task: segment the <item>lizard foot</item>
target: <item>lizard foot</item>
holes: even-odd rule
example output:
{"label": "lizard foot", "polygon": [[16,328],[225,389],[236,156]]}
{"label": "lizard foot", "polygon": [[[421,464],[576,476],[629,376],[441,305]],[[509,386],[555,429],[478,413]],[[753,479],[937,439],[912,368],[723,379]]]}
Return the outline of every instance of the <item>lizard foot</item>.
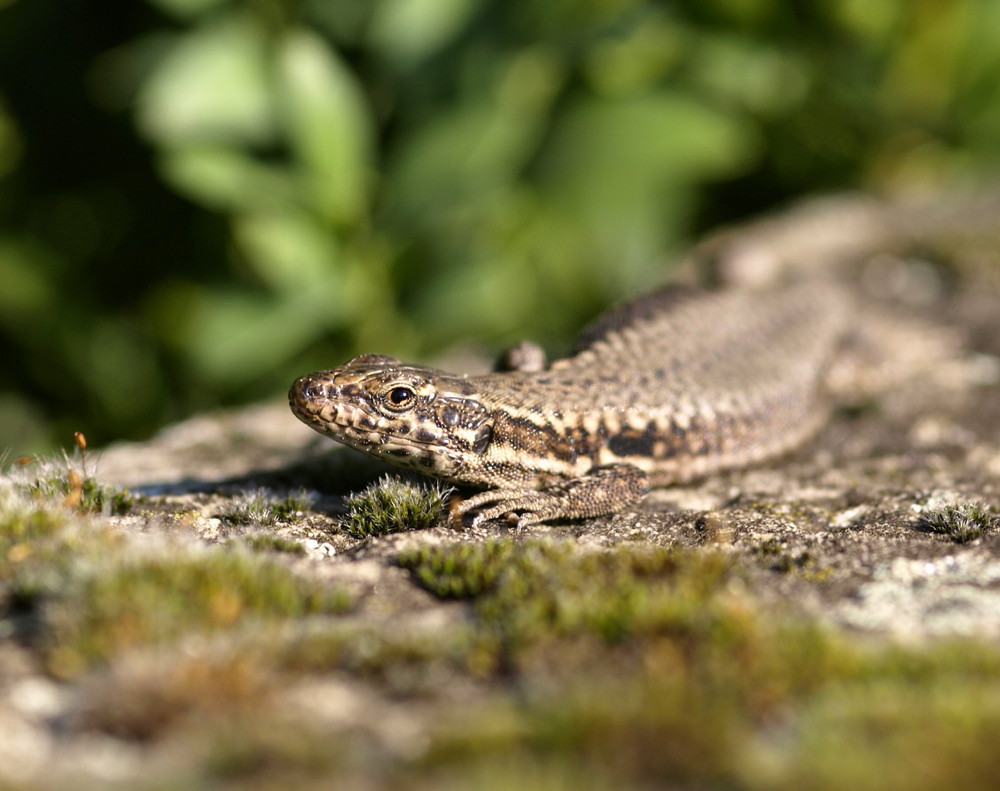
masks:
{"label": "lizard foot", "polygon": [[462,502],[455,511],[457,519],[472,511],[478,511],[471,525],[475,528],[485,522],[516,514],[518,529],[554,519],[573,519],[600,516],[621,510],[640,500],[649,490],[649,482],[645,473],[630,464],[614,464],[594,468],[586,475],[558,483],[541,490],[517,489],[496,489],[479,493]]}

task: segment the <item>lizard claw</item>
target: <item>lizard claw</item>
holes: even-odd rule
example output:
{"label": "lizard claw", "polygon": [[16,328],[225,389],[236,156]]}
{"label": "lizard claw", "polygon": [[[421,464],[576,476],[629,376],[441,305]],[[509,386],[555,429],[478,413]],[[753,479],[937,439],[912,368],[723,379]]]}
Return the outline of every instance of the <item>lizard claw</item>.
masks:
{"label": "lizard claw", "polygon": [[648,479],[641,470],[627,463],[595,467],[586,475],[558,483],[542,490],[520,489],[496,489],[478,493],[461,503],[454,511],[459,518],[472,511],[478,511],[472,522],[474,528],[485,522],[517,514],[517,528],[521,529],[552,519],[577,519],[610,513],[638,500],[648,492]]}
{"label": "lizard claw", "polygon": [[560,504],[558,498],[540,491],[528,490],[512,490],[507,492],[510,496],[491,506],[480,510],[472,521],[472,526],[477,527],[483,523],[519,514],[516,525],[519,530],[558,516],[560,511]]}
{"label": "lizard claw", "polygon": [[558,497],[545,491],[509,489],[498,489],[478,493],[458,505],[454,510],[454,517],[459,520],[467,513],[478,511],[470,523],[474,529],[487,522],[517,515],[517,527],[520,529],[560,515],[560,501]]}

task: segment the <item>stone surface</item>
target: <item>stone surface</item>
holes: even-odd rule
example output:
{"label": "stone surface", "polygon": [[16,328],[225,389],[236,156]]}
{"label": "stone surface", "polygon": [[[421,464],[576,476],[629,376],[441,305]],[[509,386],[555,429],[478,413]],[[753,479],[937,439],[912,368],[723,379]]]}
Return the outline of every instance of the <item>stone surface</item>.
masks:
{"label": "stone surface", "polygon": [[[1000,529],[995,522],[967,544],[928,530],[922,517],[945,506],[978,503],[1000,511],[1000,243],[981,233],[942,243],[932,251],[904,249],[865,257],[850,268],[863,304],[848,360],[831,378],[837,404],[829,424],[814,441],[787,458],[686,486],[654,491],[638,510],[576,523],[544,525],[517,532],[500,522],[471,530],[448,526],[363,540],[351,538],[340,527],[346,496],[391,471],[313,433],[292,416],[283,400],[229,412],[199,416],[168,428],[147,442],[113,446],[90,456],[90,469],[102,483],[127,486],[143,500],[129,515],[100,518],[136,557],[196,552],[239,536],[275,537],[297,543],[302,551],[281,560],[299,574],[351,592],[359,605],[334,626],[364,634],[407,634],[442,647],[469,617],[464,604],[434,598],[393,562],[404,547],[506,538],[561,541],[585,553],[626,546],[677,546],[729,553],[755,599],[866,638],[920,645],[953,636],[1000,640]],[[175,776],[199,750],[197,729],[183,729],[147,750],[140,742],[108,735],[137,715],[129,706],[155,708],[171,675],[230,661],[239,669],[240,636],[186,639],[163,655],[156,650],[127,654],[69,685],[48,678],[29,640],[10,641],[11,621],[2,621],[0,639],[0,783],[38,782],[37,787],[130,787],[138,777]],[[254,697],[270,701],[291,733],[318,728],[352,739],[366,733],[376,754],[405,764],[425,750],[430,726],[444,706],[459,711],[482,704],[491,692],[471,676],[430,660],[422,665],[418,689],[434,689],[434,696],[397,699],[394,686],[415,687],[404,663],[371,682],[360,673],[305,674],[276,691],[267,677],[246,679]],[[224,516],[236,501],[258,490],[280,495],[301,489],[310,493],[308,508],[277,524],[233,526]],[[309,623],[282,627],[301,639]]]}

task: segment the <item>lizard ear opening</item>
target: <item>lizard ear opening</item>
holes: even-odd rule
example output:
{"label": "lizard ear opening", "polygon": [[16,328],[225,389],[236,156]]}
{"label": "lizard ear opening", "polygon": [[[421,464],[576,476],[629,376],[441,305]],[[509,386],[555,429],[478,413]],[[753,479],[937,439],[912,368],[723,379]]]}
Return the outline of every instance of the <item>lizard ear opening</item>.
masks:
{"label": "lizard ear opening", "polygon": [[473,452],[481,456],[487,449],[492,439],[493,428],[491,422],[487,422],[478,429],[473,440],[472,447]]}

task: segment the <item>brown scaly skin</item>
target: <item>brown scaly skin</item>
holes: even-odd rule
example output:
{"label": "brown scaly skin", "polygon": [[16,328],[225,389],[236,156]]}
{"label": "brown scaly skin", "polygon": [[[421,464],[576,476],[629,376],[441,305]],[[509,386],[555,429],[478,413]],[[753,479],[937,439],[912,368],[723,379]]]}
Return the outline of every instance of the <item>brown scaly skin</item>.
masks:
{"label": "brown scaly skin", "polygon": [[826,410],[820,387],[824,369],[847,324],[846,296],[832,283],[816,280],[762,292],[706,293],[668,289],[625,305],[588,328],[577,353],[542,370],[463,376],[411,365],[383,355],[362,355],[339,367],[297,379],[288,394],[294,415],[317,431],[374,456],[450,482],[487,489],[460,504],[459,516],[477,510],[473,525],[513,514],[521,527],[548,520],[591,517],[618,511],[635,504],[652,487],[688,481],[720,470],[744,466],[778,455],[804,442],[822,423]]}
{"label": "brown scaly skin", "polygon": [[709,282],[720,290],[709,293],[677,288],[657,292],[617,309],[584,330],[574,355],[547,366],[530,345],[514,350],[505,363],[516,370],[470,377],[404,364],[387,356],[363,355],[338,368],[301,377],[289,391],[292,411],[315,430],[370,454],[448,481],[485,489],[459,505],[459,514],[477,511],[473,524],[513,515],[521,526],[553,519],[591,517],[633,506],[651,486],[669,485],[772,458],[801,444],[821,425],[826,415],[824,383],[829,361],[851,330],[854,312],[846,293],[826,277],[877,255],[932,248],[939,238],[995,236],[1000,190],[953,197],[943,204],[886,203],[858,196],[815,200],[778,216],[712,236],[684,263],[689,279]]}

